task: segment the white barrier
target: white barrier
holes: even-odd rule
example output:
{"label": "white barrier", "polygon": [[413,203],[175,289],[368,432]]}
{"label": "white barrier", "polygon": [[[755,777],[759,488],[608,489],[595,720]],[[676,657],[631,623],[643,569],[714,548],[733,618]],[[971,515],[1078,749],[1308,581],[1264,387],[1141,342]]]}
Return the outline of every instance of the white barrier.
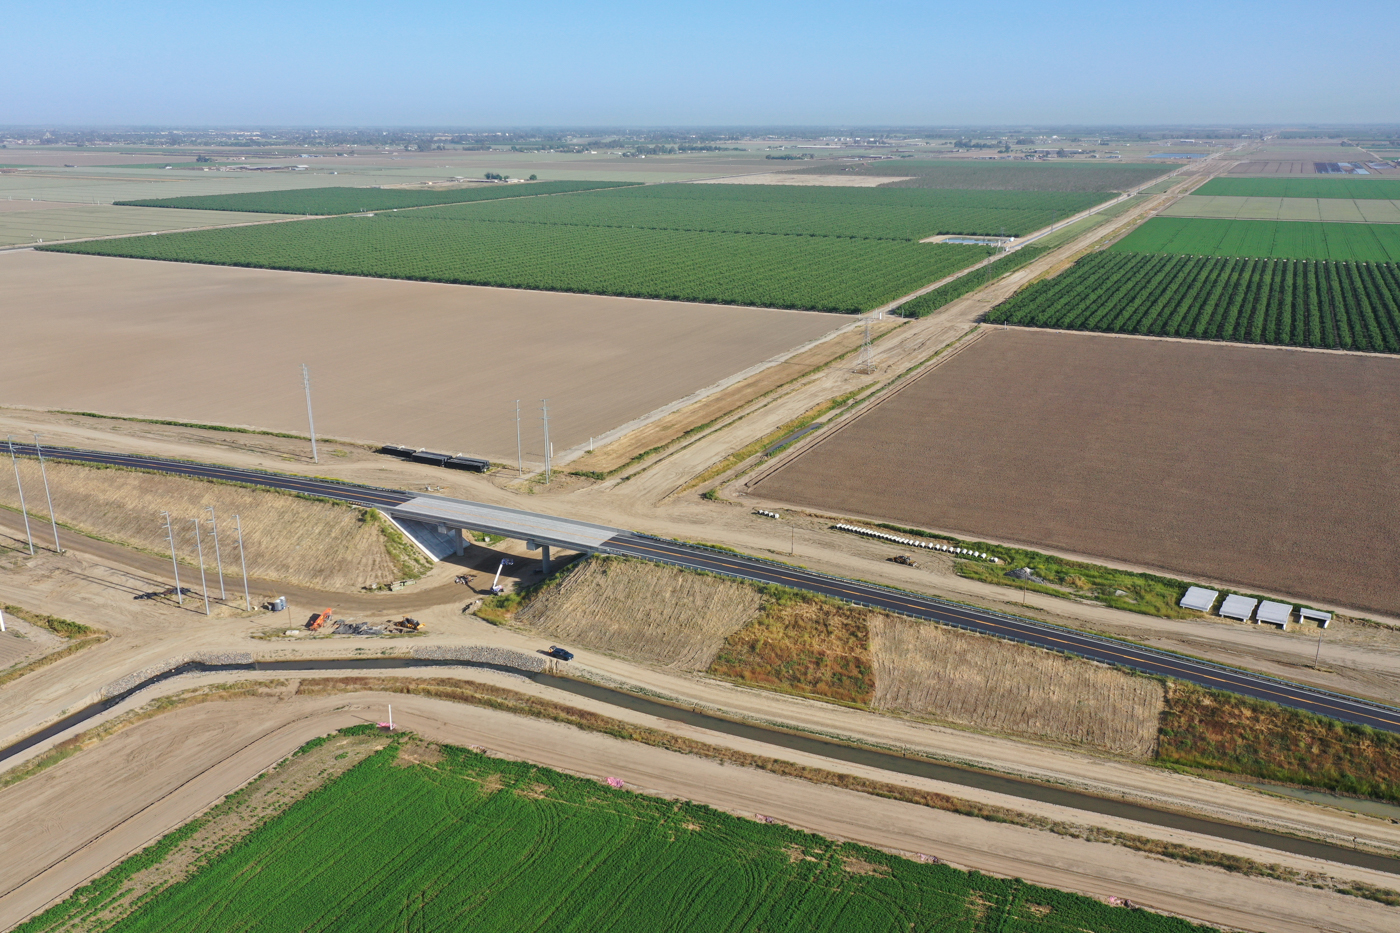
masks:
{"label": "white barrier", "polygon": [[942,551],[956,554],[966,557],[989,561],[993,563],[1001,563],[999,559],[985,553],[938,543],[901,537],[881,531],[843,523],[831,526],[837,530],[858,534],[910,547]]}

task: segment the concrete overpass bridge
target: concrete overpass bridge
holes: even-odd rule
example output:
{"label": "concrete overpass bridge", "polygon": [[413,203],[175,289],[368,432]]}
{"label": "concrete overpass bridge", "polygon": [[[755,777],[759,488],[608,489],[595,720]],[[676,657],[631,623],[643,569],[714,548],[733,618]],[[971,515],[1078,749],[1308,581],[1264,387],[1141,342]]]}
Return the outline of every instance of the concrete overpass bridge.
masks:
{"label": "concrete overpass bridge", "polygon": [[[589,553],[597,551],[606,542],[621,532],[616,528],[488,504],[424,495],[380,508],[430,552],[445,545],[460,556],[465,550],[464,530],[524,541],[528,550],[542,550],[543,572],[549,573],[550,547]],[[446,556],[435,552],[434,557]]]}

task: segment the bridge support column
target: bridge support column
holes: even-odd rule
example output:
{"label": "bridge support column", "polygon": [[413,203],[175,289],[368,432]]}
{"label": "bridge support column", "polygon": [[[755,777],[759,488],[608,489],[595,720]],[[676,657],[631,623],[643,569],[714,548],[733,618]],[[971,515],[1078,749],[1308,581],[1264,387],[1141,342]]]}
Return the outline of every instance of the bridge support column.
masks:
{"label": "bridge support column", "polygon": [[542,574],[547,575],[550,571],[550,545],[542,545]]}
{"label": "bridge support column", "polygon": [[452,536],[456,555],[461,557],[464,553],[465,547],[463,529],[454,527]]}

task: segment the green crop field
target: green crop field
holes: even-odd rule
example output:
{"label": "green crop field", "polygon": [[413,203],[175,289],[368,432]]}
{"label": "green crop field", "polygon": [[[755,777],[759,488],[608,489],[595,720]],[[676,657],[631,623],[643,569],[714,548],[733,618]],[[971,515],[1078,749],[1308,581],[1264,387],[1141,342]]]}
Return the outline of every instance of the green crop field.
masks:
{"label": "green crop field", "polygon": [[982,190],[934,190],[706,184],[672,184],[599,191],[563,198],[512,201],[473,206],[460,216],[474,220],[743,233],[765,233],[909,240],[940,234],[1024,235],[1110,199],[1111,194]]}
{"label": "green crop field", "polygon": [[479,285],[843,312],[867,311],[991,255],[990,247],[824,237],[725,233],[472,221],[472,208],[452,207],[97,241],[53,246],[53,250],[101,255]]}
{"label": "green crop field", "polygon": [[633,184],[628,182],[557,181],[514,184],[504,184],[470,188],[424,189],[400,189],[341,187],[326,187],[136,200],[116,201],[117,206],[132,206],[288,214],[330,215],[451,204],[487,200],[565,193]]}
{"label": "green crop field", "polygon": [[1206,196],[1302,198],[1319,198],[1400,200],[1400,180],[1345,177],[1279,178],[1240,178],[1220,177],[1212,179],[1195,191],[1195,195]]}
{"label": "green crop field", "polygon": [[1349,260],[1371,262],[1400,262],[1400,225],[1250,220],[1198,219],[1155,217],[1111,247],[1112,251],[1263,258]]}
{"label": "green crop field", "polygon": [[838,175],[849,174],[895,177],[910,177],[909,181],[891,182],[888,187],[1084,192],[1122,192],[1145,183],[1176,169],[1172,164],[1153,165],[1127,164],[1114,161],[1071,163],[1045,163],[1021,161],[943,161],[908,159],[895,159],[858,163],[823,161],[795,170],[796,174]]}
{"label": "green crop field", "polygon": [[[776,825],[747,820],[699,805],[634,794],[539,767],[444,746],[441,762],[396,767],[392,745],[297,803],[185,881],[157,893],[109,928],[115,933],[335,930],[339,933],[419,933],[567,931],[818,933],[825,931],[975,933],[1187,933],[1201,928],[1177,919],[1024,883],[906,859]],[[97,916],[131,869],[123,865],[16,930],[21,933],[58,930],[70,920]],[[153,859],[143,853],[130,860],[145,865]]]}
{"label": "green crop field", "polygon": [[987,314],[988,322],[1116,333],[1144,334],[1292,346],[1336,348],[1400,353],[1400,266],[1390,263],[1341,262],[1199,257],[1107,251],[1088,255],[1060,276],[1034,284]]}

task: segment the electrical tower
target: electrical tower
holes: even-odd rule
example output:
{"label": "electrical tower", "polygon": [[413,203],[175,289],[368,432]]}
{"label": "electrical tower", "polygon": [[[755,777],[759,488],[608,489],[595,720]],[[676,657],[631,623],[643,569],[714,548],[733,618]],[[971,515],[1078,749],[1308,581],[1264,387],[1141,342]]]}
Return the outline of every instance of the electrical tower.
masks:
{"label": "electrical tower", "polygon": [[873,352],[871,338],[870,322],[868,318],[864,321],[864,339],[858,363],[855,369],[856,372],[869,375],[875,373],[875,366],[873,360]]}

